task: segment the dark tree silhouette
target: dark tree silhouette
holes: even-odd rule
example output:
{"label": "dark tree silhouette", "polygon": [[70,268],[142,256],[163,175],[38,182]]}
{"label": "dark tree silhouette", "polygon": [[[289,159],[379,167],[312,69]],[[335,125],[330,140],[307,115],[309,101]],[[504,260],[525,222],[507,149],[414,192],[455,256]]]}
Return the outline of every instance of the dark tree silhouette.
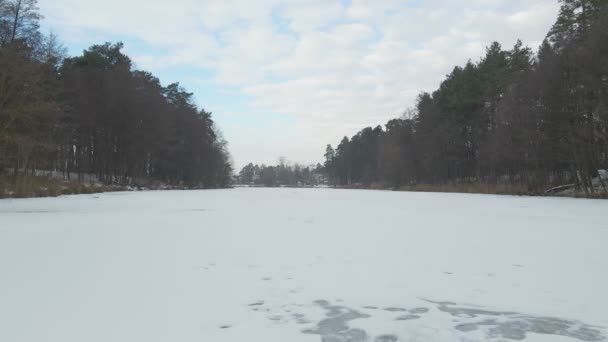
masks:
{"label": "dark tree silhouette", "polygon": [[326,153],[326,168],[334,183],[341,185],[382,183],[390,187],[417,184],[460,184],[464,183],[515,184],[529,192],[538,193],[555,185],[571,183],[581,192],[597,192],[599,182],[604,192],[606,187],[601,177],[597,177],[597,169],[608,169],[608,2],[600,0],[562,0],[559,17],[536,55],[519,40],[511,50],[506,51],[496,42],[487,48],[486,55],[477,63],[469,62],[463,67],[456,67],[432,94],[420,94],[413,117],[391,120],[383,130],[366,128],[350,139],[344,138],[334,153]]}
{"label": "dark tree silhouette", "polygon": [[0,173],[9,171],[14,175],[35,174],[39,171],[61,173],[66,178],[86,179],[94,178],[106,183],[146,185],[155,182],[182,186],[211,187],[225,186],[231,181],[232,169],[226,143],[215,126],[210,113],[196,107],[192,95],[176,83],[163,87],[158,79],[148,72],[133,69],[131,59],[122,52],[123,43],[95,45],[84,51],[81,56],[65,58],[65,51],[55,35],[43,36],[38,31],[39,15],[35,0],[0,0]]}

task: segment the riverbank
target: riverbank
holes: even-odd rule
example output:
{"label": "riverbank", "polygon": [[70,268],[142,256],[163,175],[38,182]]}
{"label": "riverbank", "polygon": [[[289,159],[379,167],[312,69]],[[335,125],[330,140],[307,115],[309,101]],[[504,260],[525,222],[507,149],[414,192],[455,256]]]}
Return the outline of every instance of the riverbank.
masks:
{"label": "riverbank", "polygon": [[129,190],[129,187],[118,185],[107,185],[99,183],[82,183],[75,180],[69,180],[61,179],[45,176],[26,176],[20,175],[18,176],[0,176],[0,198],[24,198],[47,197],[55,197],[65,195],[86,194],[107,192],[124,191]]}
{"label": "riverbank", "polygon": [[600,186],[596,186],[593,191],[575,190],[573,185],[556,191],[531,191],[527,186],[520,184],[508,184],[504,183],[500,184],[492,183],[457,183],[435,184],[419,184],[399,186],[391,186],[379,183],[373,183],[371,184],[356,184],[344,186],[337,186],[338,189],[384,190],[411,192],[446,193],[480,194],[499,195],[526,196],[587,198],[594,199],[608,199],[608,192],[605,192]]}
{"label": "riverbank", "polygon": [[188,190],[217,189],[217,187],[187,186],[185,185],[172,185],[156,181],[143,182],[138,185],[128,184],[106,184],[96,180],[80,181],[76,178],[67,179],[56,176],[58,175],[46,176],[37,175],[39,176],[24,175],[14,176],[0,175],[0,199],[5,198],[25,198],[56,197],[64,195],[90,194],[97,193],[128,191],[159,190]]}

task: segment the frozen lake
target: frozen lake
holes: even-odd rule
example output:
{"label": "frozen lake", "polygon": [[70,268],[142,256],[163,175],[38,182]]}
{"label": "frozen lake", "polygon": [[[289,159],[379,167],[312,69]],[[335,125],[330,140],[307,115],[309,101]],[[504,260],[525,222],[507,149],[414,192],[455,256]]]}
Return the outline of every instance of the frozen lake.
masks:
{"label": "frozen lake", "polygon": [[0,200],[0,342],[140,342],[192,341],[305,342],[486,341],[608,341],[608,201],[549,198],[309,189],[234,189],[230,190],[113,193],[45,199]]}

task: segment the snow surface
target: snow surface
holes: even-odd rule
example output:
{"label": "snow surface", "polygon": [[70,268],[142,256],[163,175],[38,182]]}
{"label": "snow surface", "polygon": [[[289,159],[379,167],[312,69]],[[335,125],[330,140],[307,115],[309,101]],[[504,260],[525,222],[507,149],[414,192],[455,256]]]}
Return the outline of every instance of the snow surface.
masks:
{"label": "snow surface", "polygon": [[0,341],[20,342],[209,341],[351,342],[438,341],[608,341],[608,201],[572,199],[320,189],[278,189],[244,188],[213,191],[171,191],[116,193],[55,198],[0,201]]}

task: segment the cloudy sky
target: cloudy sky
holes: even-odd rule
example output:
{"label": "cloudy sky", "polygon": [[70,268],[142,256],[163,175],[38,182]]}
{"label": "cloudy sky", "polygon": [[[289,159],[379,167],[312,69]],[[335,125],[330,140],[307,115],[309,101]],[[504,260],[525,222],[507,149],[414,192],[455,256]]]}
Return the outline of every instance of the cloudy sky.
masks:
{"label": "cloudy sky", "polygon": [[152,71],[165,84],[177,81],[195,94],[197,103],[214,114],[215,119],[228,141],[237,167],[249,162],[274,164],[281,155],[295,162],[309,163],[321,161],[326,143],[336,144],[345,135],[350,136],[365,126],[382,124],[413,106],[418,93],[435,89],[444,76],[456,65],[465,63],[469,59],[478,60],[491,41],[498,41],[508,48],[519,38],[532,47],[537,48],[556,17],[559,8],[556,0],[197,0],[38,0],[45,18],[43,29],[57,32],[73,56],[92,44],[108,41],[125,43],[125,52],[133,58],[137,68]]}

